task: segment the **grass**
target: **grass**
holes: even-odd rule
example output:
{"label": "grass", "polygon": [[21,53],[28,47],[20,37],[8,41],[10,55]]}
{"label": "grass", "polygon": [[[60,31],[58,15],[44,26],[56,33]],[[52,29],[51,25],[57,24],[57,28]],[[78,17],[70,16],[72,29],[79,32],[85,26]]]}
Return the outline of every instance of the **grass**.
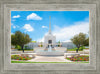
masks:
{"label": "grass", "polygon": [[[67,51],[76,51],[76,49],[67,49]],[[77,50],[80,51],[84,51],[82,50]]]}
{"label": "grass", "polygon": [[85,62],[35,62],[23,61],[11,61],[11,63],[89,63],[89,61]]}
{"label": "grass", "polygon": [[[81,46],[78,51],[83,51],[84,49],[88,49],[90,48],[85,48],[85,46]],[[76,46],[75,48],[69,49],[66,50],[68,51],[76,51],[77,50]]]}
{"label": "grass", "polygon": [[[33,49],[27,50],[25,49],[24,51],[33,51]],[[17,50],[19,51],[23,51],[24,50]]]}

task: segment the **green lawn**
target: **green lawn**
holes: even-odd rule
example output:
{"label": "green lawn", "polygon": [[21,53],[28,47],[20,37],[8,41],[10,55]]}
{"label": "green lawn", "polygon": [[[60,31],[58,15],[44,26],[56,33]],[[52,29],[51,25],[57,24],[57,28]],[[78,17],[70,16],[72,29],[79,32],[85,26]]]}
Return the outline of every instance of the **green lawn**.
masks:
{"label": "green lawn", "polygon": [[[23,51],[33,51],[33,49],[27,50],[26,49]],[[23,50],[19,50],[17,51],[21,51]]]}
{"label": "green lawn", "polygon": [[[88,49],[90,48],[86,48],[83,46],[84,47],[80,47],[78,51],[83,51],[84,49]],[[77,48],[75,48],[69,49],[68,47],[67,51],[76,51]]]}
{"label": "green lawn", "polygon": [[[67,49],[67,51],[76,51],[76,49]],[[82,50],[77,50],[80,51],[84,51]]]}
{"label": "green lawn", "polygon": [[87,62],[34,62],[22,61],[11,61],[11,63],[89,63],[89,61]]}

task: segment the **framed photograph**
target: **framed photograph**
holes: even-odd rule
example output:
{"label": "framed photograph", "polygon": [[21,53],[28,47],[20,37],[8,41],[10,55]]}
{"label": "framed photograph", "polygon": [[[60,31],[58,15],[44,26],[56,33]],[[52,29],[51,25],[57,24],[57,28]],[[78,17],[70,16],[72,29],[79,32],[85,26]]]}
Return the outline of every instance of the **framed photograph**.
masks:
{"label": "framed photograph", "polygon": [[56,0],[52,1],[41,1],[43,0],[37,1],[23,1],[19,0],[16,2],[15,0],[11,1],[7,0],[9,1],[1,1],[1,13],[0,11],[1,17],[1,37],[0,35],[1,41],[1,49],[0,47],[1,53],[1,69],[1,74],[6,73],[10,74],[11,73],[19,74],[24,73],[31,73],[35,74],[35,73],[39,74],[46,73],[46,74],[50,73],[57,74],[70,73],[74,73],[78,74],[83,73],[90,74],[88,73],[97,74],[99,73],[100,66],[99,59],[99,51],[100,53],[99,46],[99,11],[100,1],[96,0],[97,1],[76,1],[78,0],[70,1],[66,0],[66,1],[61,0],[57,1]]}
{"label": "framed photograph", "polygon": [[[89,11],[11,11],[11,63],[89,63],[89,25]],[[17,14],[19,15],[16,15]],[[58,22],[59,21],[61,22]],[[58,25],[55,25],[56,24]]]}

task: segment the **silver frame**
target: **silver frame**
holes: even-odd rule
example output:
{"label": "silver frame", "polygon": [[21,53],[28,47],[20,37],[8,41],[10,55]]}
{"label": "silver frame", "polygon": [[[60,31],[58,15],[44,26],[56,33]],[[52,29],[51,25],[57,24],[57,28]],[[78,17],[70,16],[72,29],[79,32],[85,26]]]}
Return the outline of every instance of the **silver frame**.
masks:
{"label": "silver frame", "polygon": [[[60,73],[58,74],[67,73],[76,73],[74,74],[81,73],[85,73],[89,74],[90,73],[95,74],[100,72],[99,70],[100,68],[99,55],[100,57],[99,51],[100,53],[99,46],[100,40],[99,35],[100,37],[99,30],[100,24],[99,20],[100,18],[99,14],[100,10],[99,11],[100,1],[98,0],[93,1],[85,0],[76,0],[72,1],[64,0],[60,0],[56,1],[56,0],[51,1],[49,0],[45,1],[41,0],[37,1],[36,0],[30,1],[15,0],[11,1],[10,0],[6,1],[0,1],[1,3],[1,13],[0,11],[1,16],[0,35],[0,59],[3,59],[1,60],[0,61],[0,66],[2,67],[1,70],[0,74],[6,73],[11,74],[16,73],[14,74],[29,73],[48,73],[55,73],[53,74]],[[54,10],[59,11],[70,11],[68,10],[74,11],[78,10],[79,11],[89,11],[90,13],[89,23],[90,35],[89,45],[90,51],[90,63],[75,64],[69,63],[71,64],[61,63],[20,63],[22,64],[16,63],[11,63],[10,56],[11,38],[11,34],[10,36],[11,31],[10,18],[10,14],[11,10],[25,10],[41,11],[39,10],[43,11],[47,10],[48,11]]]}

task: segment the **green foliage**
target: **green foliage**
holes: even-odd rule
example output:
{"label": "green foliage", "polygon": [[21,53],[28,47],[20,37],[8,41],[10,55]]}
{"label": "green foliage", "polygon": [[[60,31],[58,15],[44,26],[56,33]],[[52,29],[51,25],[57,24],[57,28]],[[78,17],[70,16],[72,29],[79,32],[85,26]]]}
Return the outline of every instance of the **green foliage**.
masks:
{"label": "green foliage", "polygon": [[43,47],[43,45],[40,45],[40,47]]}
{"label": "green foliage", "polygon": [[78,49],[81,50],[86,49],[84,48],[86,47],[82,46]]}
{"label": "green foliage", "polygon": [[60,41],[57,42],[60,44]]}
{"label": "green foliage", "polygon": [[85,46],[89,46],[89,37],[85,40],[84,45]]}
{"label": "green foliage", "polygon": [[[73,48],[71,49],[66,49],[69,51],[75,51],[79,48]],[[81,46],[78,51],[84,51],[82,50],[86,48],[83,46]]]}
{"label": "green foliage", "polygon": [[21,46],[17,45],[14,47],[17,49],[21,49]]}
{"label": "green foliage", "polygon": [[11,61],[11,63],[89,63],[89,61],[85,61],[77,62],[79,61],[69,62],[37,62],[25,61]]}
{"label": "green foliage", "polygon": [[30,42],[36,43],[36,41],[32,41]]}
{"label": "green foliage", "polygon": [[60,47],[60,45],[57,46]]}
{"label": "green foliage", "polygon": [[[30,50],[29,51],[34,49],[26,49],[24,47],[24,50],[28,50],[26,51]],[[19,51],[23,49],[19,49],[18,49]]]}
{"label": "green foliage", "polygon": [[19,45],[23,51],[24,53],[23,46],[24,48],[24,44],[26,44],[30,42],[31,40],[31,39],[28,34],[21,33],[20,31],[16,31],[14,35],[11,35],[11,44],[17,46],[15,45]]}
{"label": "green foliage", "polygon": [[79,48],[84,45],[84,44],[86,40],[86,34],[82,33],[78,33],[80,34],[74,36],[71,40],[76,46],[78,49],[76,49],[76,52],[78,52]]}
{"label": "green foliage", "polygon": [[28,46],[24,46],[26,50],[27,48],[28,50]]}
{"label": "green foliage", "polygon": [[16,39],[15,35],[11,35],[11,45],[18,45],[16,43]]}

